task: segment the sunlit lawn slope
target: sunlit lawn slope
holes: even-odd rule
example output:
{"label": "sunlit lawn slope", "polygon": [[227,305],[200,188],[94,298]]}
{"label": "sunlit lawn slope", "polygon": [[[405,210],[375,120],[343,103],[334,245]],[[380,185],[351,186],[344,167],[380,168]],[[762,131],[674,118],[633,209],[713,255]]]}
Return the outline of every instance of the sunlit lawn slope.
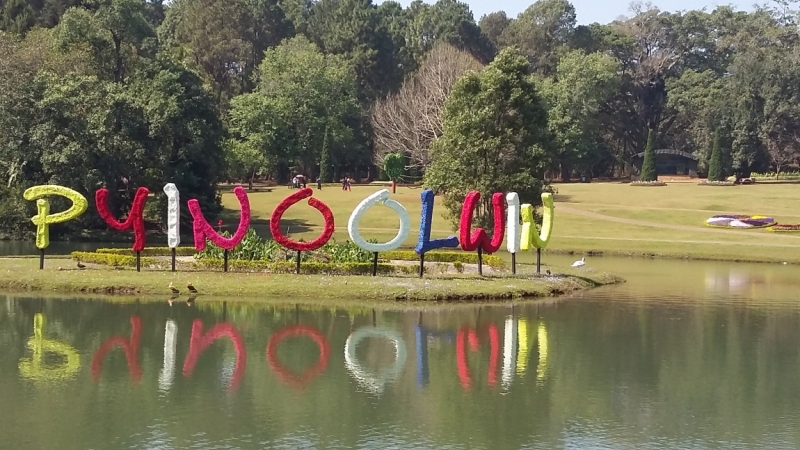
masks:
{"label": "sunlit lawn slope", "polygon": [[[758,184],[750,186],[721,187],[699,186],[691,182],[669,183],[667,187],[634,187],[621,183],[557,184],[555,231],[549,250],[560,251],[597,251],[627,254],[657,254],[667,256],[760,261],[777,261],[800,262],[800,234],[773,233],[766,230],[711,230],[703,224],[710,215],[726,213],[773,215],[779,223],[800,223],[800,184]],[[336,218],[335,240],[348,240],[347,221],[351,212],[364,197],[382,188],[378,186],[354,186],[352,191],[346,193],[333,184],[313,194],[330,206]],[[281,222],[281,228],[295,238],[313,239],[321,232],[322,216],[302,201],[288,210]],[[283,198],[293,192],[285,187],[276,187],[270,192],[256,190],[249,193],[255,228],[260,235],[269,236],[269,219],[273,209]],[[385,242],[397,233],[398,219],[388,208],[378,206],[371,209],[362,221],[362,235]],[[400,187],[393,197],[404,205],[411,216],[412,230],[404,245],[409,248],[415,245],[418,233],[420,209],[420,188]],[[445,211],[437,197],[432,237],[437,238],[454,234],[450,224],[443,216]],[[232,230],[238,217],[238,207],[235,197],[226,191],[223,197],[227,227]],[[600,214],[591,217],[579,212]]]}

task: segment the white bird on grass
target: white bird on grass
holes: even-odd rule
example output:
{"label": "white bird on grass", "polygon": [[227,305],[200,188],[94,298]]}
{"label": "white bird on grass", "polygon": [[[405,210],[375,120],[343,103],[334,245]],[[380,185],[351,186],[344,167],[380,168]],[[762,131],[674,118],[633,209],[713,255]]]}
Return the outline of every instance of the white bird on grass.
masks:
{"label": "white bird on grass", "polygon": [[586,262],[585,261],[585,257],[582,257],[581,260],[576,261],[570,266],[576,268],[585,266]]}

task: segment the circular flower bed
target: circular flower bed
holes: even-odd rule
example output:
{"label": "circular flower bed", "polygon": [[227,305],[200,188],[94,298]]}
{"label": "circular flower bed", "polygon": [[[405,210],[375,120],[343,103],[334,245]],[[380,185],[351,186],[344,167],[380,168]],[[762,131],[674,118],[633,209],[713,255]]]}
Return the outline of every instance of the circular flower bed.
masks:
{"label": "circular flower bed", "polygon": [[800,224],[791,224],[777,225],[777,224],[767,229],[768,231],[779,232],[800,232]]}
{"label": "circular flower bed", "polygon": [[698,183],[698,185],[711,186],[736,186],[735,182],[731,181],[713,181],[703,180]]}
{"label": "circular flower bed", "polygon": [[664,186],[668,185],[666,183],[662,181],[657,180],[655,181],[634,181],[629,184],[632,186]]}
{"label": "circular flower bed", "polygon": [[712,227],[741,229],[744,228],[755,228],[770,227],[776,225],[774,218],[756,215],[715,215],[706,220],[706,225]]}

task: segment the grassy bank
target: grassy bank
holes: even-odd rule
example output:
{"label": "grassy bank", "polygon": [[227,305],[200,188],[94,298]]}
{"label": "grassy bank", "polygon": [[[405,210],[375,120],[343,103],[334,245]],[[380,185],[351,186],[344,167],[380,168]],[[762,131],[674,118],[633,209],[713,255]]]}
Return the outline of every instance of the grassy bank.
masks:
{"label": "grassy bank", "polygon": [[721,187],[699,186],[695,183],[670,183],[667,177],[668,186],[650,189],[637,189],[622,183],[558,184],[556,230],[550,247],[555,251],[598,252],[609,255],[649,256],[731,261],[800,263],[800,233],[774,233],[766,229],[748,230],[715,229],[704,226],[706,218],[718,214],[756,214],[774,217],[778,223],[787,224],[800,223],[798,185],[765,183],[746,186]]}
{"label": "grassy bank", "polygon": [[[738,230],[714,229],[704,226],[704,221],[712,215],[726,213],[771,215],[780,223],[800,223],[800,210],[796,184],[763,183],[747,186],[718,187],[712,186],[699,186],[694,182],[671,182],[666,176],[667,186],[649,189],[635,188],[623,183],[557,184],[555,229],[548,251],[562,253],[566,252],[740,261],[800,263],[800,233],[775,233],[764,230]],[[356,186],[350,193],[334,187],[315,192],[314,196],[326,202],[334,212],[337,226],[334,236],[337,240],[349,240],[346,225],[350,213],[362,199],[380,188],[375,186]],[[288,209],[280,226],[294,238],[313,239],[322,231],[322,218],[316,210],[303,203]],[[261,236],[269,237],[269,217],[273,209],[291,190],[279,187],[269,192],[250,192],[254,227]],[[363,237],[387,241],[396,235],[398,219],[384,207],[374,207],[366,213],[361,230]],[[412,231],[403,246],[409,248],[416,244],[419,221],[421,188],[404,188],[392,196],[403,204],[411,216]],[[454,233],[449,222],[442,216],[444,209],[438,197],[432,227],[432,238],[445,237]],[[226,226],[232,231],[238,218],[238,205],[232,194],[225,192],[223,202],[226,207]]]}
{"label": "grassy bank", "polygon": [[251,298],[255,300],[276,300],[289,301],[293,299],[320,300],[409,301],[475,301],[552,296],[622,281],[614,276],[588,271],[573,271],[548,277],[536,277],[530,272],[511,277],[495,275],[480,278],[472,275],[427,275],[422,279],[415,276],[338,276],[194,271],[176,272],[149,270],[138,273],[134,270],[118,270],[100,265],[77,271],[69,261],[50,261],[45,270],[38,270],[38,258],[17,258],[13,259],[0,259],[0,291],[29,291],[69,293],[131,295],[162,295],[166,298],[171,295],[167,285],[171,282],[182,291],[181,298],[187,298],[185,286],[191,282],[203,296]]}

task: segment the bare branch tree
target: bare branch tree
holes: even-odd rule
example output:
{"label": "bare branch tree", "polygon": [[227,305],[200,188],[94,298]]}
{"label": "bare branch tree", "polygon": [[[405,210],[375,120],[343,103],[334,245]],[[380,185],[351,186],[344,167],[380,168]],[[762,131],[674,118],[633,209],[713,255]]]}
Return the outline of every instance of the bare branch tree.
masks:
{"label": "bare branch tree", "polygon": [[428,54],[417,72],[405,81],[398,92],[376,102],[371,112],[371,121],[374,129],[377,150],[375,157],[377,165],[382,166],[384,156],[389,153],[399,152],[409,158],[409,168],[416,168],[422,170],[430,164],[429,149],[432,142],[442,134],[442,114],[445,102],[458,78],[468,71],[480,71],[484,66],[470,54],[445,43],[437,43]]}

